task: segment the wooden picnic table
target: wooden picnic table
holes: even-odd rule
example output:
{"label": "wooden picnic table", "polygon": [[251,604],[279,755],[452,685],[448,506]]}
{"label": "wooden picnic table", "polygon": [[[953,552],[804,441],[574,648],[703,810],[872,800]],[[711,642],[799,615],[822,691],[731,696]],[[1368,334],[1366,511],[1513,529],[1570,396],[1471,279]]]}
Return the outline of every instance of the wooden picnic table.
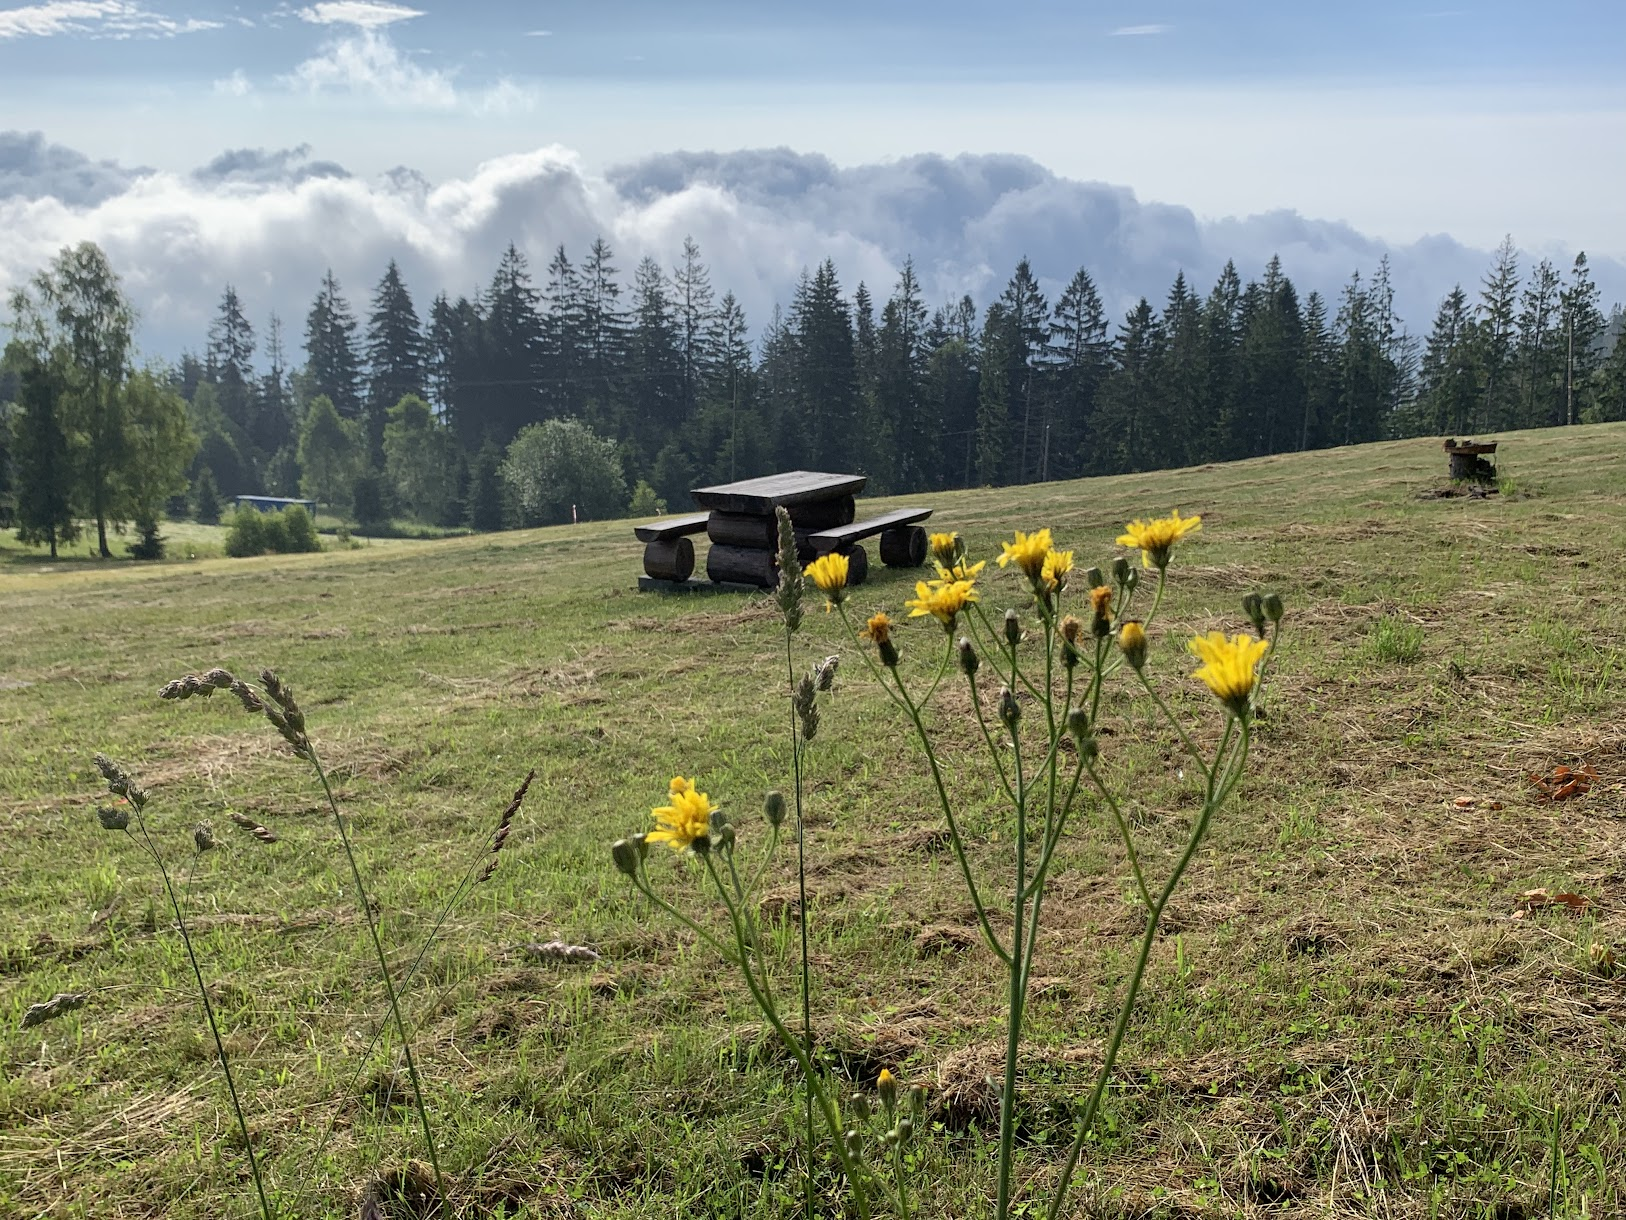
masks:
{"label": "wooden picnic table", "polygon": [[706,575],[715,586],[769,588],[777,584],[778,508],[785,507],[796,530],[799,555],[804,563],[832,550],[849,556],[849,583],[863,583],[869,561],[858,539],[881,534],[883,560],[894,566],[917,566],[924,561],[926,538],[918,523],[931,515],[931,509],[904,509],[855,524],[855,497],[867,484],[867,476],[809,471],[793,471],[691,490],[692,499],[709,512],[665,519],[634,528],[638,538],[646,542],[645,577],[640,579],[640,588],[665,588],[693,584],[688,579],[694,567],[693,545],[687,535],[705,532],[711,544],[706,559]]}

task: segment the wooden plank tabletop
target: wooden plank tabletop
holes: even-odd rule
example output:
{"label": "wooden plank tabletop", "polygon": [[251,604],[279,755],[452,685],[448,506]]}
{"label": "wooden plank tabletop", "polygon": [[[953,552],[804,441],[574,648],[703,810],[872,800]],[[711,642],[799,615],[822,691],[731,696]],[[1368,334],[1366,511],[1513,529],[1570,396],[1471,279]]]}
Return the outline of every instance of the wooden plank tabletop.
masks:
{"label": "wooden plank tabletop", "polygon": [[690,495],[701,506],[718,511],[769,515],[778,507],[812,502],[859,494],[867,482],[867,476],[804,471],[794,471],[692,490]]}

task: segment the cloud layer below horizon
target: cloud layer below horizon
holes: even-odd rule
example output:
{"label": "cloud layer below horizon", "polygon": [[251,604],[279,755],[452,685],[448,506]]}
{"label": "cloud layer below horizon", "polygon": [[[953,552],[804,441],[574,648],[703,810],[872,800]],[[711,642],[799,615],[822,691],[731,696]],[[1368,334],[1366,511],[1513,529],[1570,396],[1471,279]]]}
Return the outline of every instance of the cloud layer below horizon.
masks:
{"label": "cloud layer below horizon", "polygon": [[[0,133],[0,292],[17,287],[66,244],[91,239],[105,248],[142,316],[142,349],[165,359],[201,346],[223,285],[234,283],[259,329],[275,311],[295,341],[323,271],[331,266],[359,314],[391,257],[400,264],[423,314],[435,292],[471,293],[486,282],[510,241],[529,256],[537,282],[559,244],[577,262],[597,235],[609,240],[625,279],[645,254],[670,268],[688,235],[698,242],[718,292],[734,290],[755,330],[789,297],[802,270],[832,257],[848,292],[864,280],[879,299],[888,295],[904,258],[912,257],[932,305],[970,294],[982,306],[1000,292],[1019,258],[1028,256],[1051,298],[1080,265],[1090,270],[1115,320],[1142,294],[1159,303],[1179,270],[1204,293],[1230,258],[1249,279],[1276,253],[1304,295],[1314,288],[1332,299],[1354,271],[1368,275],[1388,255],[1400,313],[1411,332],[1425,334],[1437,302],[1456,282],[1474,290],[1491,257],[1443,235],[1391,246],[1344,225],[1284,211],[1205,221],[1183,206],[1139,200],[1129,188],[1065,178],[1020,155],[917,156],[850,167],[783,149],[665,154],[591,174],[573,151],[555,146],[492,159],[467,176],[433,184],[408,167],[366,180],[301,148],[227,150],[185,176],[95,161],[33,133]],[[1626,298],[1626,264],[1592,260],[1606,305]],[[1574,250],[1542,250],[1523,254],[1522,267],[1546,254],[1566,270]]]}

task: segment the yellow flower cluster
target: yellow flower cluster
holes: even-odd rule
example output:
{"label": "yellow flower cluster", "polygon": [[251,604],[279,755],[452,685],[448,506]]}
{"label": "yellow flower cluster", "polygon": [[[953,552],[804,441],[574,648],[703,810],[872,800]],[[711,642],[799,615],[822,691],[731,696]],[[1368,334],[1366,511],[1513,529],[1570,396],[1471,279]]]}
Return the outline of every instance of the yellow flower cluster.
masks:
{"label": "yellow flower cluster", "polygon": [[835,552],[816,558],[804,568],[804,576],[813,582],[827,597],[827,611],[831,605],[838,605],[845,600],[849,573],[849,560],[846,555]]}

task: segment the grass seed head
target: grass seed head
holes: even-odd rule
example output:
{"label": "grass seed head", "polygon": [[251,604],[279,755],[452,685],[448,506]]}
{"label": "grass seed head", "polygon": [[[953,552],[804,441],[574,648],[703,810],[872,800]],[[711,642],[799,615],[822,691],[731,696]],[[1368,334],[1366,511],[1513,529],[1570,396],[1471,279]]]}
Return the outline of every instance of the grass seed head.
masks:
{"label": "grass seed head", "polygon": [[789,632],[796,632],[802,621],[803,578],[797,550],[794,527],[786,508],[778,507],[776,511],[778,530],[778,555],[779,581],[775,596]]}
{"label": "grass seed head", "polygon": [[99,822],[103,829],[114,831],[122,831],[127,829],[131,821],[128,809],[121,806],[100,806],[96,811]]}
{"label": "grass seed head", "polygon": [[102,753],[97,753],[94,757],[95,763],[107,783],[109,791],[116,795],[124,797],[139,811],[147,802],[147,794],[121,766]]}
{"label": "grass seed head", "polygon": [[200,853],[208,851],[217,847],[218,843],[211,823],[207,821],[200,821],[194,826],[193,837],[196,850]]}

